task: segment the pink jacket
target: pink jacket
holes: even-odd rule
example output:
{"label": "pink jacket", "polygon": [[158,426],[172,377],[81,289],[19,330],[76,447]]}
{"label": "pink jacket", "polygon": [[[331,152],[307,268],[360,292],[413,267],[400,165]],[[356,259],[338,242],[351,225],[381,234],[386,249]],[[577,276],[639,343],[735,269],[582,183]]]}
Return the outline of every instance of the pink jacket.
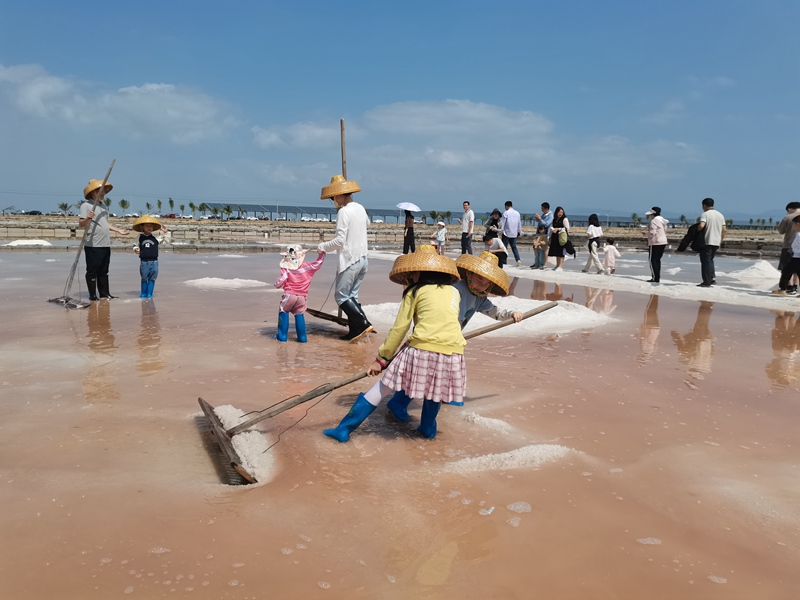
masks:
{"label": "pink jacket", "polygon": [[652,219],[648,226],[647,234],[648,244],[649,246],[660,245],[665,245],[668,243],[666,230],[668,222],[669,221],[659,215],[652,218]]}
{"label": "pink jacket", "polygon": [[325,258],[325,252],[321,252],[313,263],[303,262],[298,269],[292,270],[281,267],[281,275],[274,284],[276,288],[283,288],[285,293],[301,296],[307,296],[314,273],[321,268]]}

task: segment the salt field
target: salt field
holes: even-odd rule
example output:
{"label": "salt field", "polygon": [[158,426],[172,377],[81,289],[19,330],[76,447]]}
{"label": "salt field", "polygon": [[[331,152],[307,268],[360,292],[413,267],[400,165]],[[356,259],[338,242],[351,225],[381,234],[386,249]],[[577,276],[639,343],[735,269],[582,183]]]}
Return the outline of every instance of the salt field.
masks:
{"label": "salt field", "polygon": [[[260,480],[249,486],[226,485],[196,398],[208,400],[227,427],[251,412],[363,370],[373,358],[399,306],[401,288],[387,280],[394,253],[374,252],[360,300],[378,332],[353,345],[339,341],[342,327],[308,316],[309,343],[276,343],[278,254],[163,254],[153,301],[140,300],[137,256],[114,252],[111,262],[111,291],[119,298],[70,311],[45,300],[60,296],[75,254],[16,250],[0,254],[4,332],[0,340],[0,524],[0,592],[4,598],[519,598],[795,598],[800,550],[800,401],[800,299],[770,296],[778,277],[772,262],[717,258],[717,287],[701,289],[696,255],[666,255],[661,285],[649,285],[645,254],[624,253],[613,276],[582,274],[583,260],[567,261],[563,272],[508,268],[513,292],[496,303],[523,311],[556,299],[559,307],[467,343],[468,390],[465,407],[443,406],[435,441],[415,435],[420,405],[411,403],[412,423],[398,425],[380,406],[344,445],[322,435],[374,380],[357,382],[264,421],[233,440]],[[334,260],[328,260],[313,281],[308,306],[333,313]],[[477,314],[469,329],[493,322]]]}

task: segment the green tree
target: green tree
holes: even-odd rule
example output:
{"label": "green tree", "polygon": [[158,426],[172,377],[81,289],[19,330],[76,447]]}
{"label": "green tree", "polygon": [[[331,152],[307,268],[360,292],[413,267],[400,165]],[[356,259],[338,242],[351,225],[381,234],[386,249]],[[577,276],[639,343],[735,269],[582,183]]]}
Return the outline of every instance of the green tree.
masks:
{"label": "green tree", "polygon": [[181,213],[181,217],[184,214],[185,206],[186,205],[183,204],[179,205],[179,207]]}
{"label": "green tree", "polygon": [[236,209],[238,218],[241,218],[242,214],[242,208],[240,204],[237,204]]}
{"label": "green tree", "polygon": [[631,216],[634,226],[638,226],[641,222],[641,218],[635,213],[634,212]]}
{"label": "green tree", "polygon": [[681,216],[680,214],[679,220],[682,226],[686,226],[687,224],[687,220],[686,216],[682,214]]}
{"label": "green tree", "polygon": [[124,199],[119,200],[119,205],[123,215],[124,216],[129,206],[129,202]]}
{"label": "green tree", "polygon": [[438,217],[438,213],[435,211],[433,210],[429,213],[432,220],[432,221],[436,222]]}
{"label": "green tree", "polygon": [[199,205],[198,210],[202,211],[201,212],[201,216],[205,216],[206,212],[209,211],[209,207],[208,207],[207,203],[204,202]]}
{"label": "green tree", "polygon": [[188,204],[191,213],[194,218],[195,215],[197,210],[197,206],[193,203],[195,202],[189,202],[189,206]]}
{"label": "green tree", "polygon": [[445,217],[447,221],[446,221],[449,225],[451,222],[451,215],[452,215],[451,211],[447,211],[444,213],[444,217]]}
{"label": "green tree", "polygon": [[113,201],[110,197],[104,197],[104,199],[103,201],[105,205],[109,210]]}
{"label": "green tree", "polygon": [[225,205],[222,210],[222,211],[226,216],[228,220],[233,211],[233,208],[229,205]]}
{"label": "green tree", "polygon": [[174,213],[174,201],[171,197],[168,199],[168,203],[170,208],[170,212],[173,213]]}
{"label": "green tree", "polygon": [[59,210],[62,212],[66,219],[70,206],[69,203],[59,203],[58,206]]}
{"label": "green tree", "polygon": [[210,209],[210,211],[214,217],[215,215],[215,217],[219,215],[219,209],[215,206]]}

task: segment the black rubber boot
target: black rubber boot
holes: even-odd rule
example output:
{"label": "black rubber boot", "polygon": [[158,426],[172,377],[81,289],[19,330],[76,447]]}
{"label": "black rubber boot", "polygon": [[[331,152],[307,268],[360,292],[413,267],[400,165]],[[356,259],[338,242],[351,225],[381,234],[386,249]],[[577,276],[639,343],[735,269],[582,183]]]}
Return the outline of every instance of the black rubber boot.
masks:
{"label": "black rubber boot", "polygon": [[107,274],[105,275],[97,275],[97,285],[99,296],[102,300],[104,298],[109,299],[116,298],[111,295],[109,287],[109,278]]}
{"label": "black rubber boot", "polygon": [[364,320],[370,328],[372,325],[369,321],[360,303],[361,302],[355,301],[356,306],[357,306],[360,313]]}
{"label": "black rubber boot", "polygon": [[95,276],[87,274],[85,278],[90,301],[98,301],[97,292],[97,281]]}
{"label": "black rubber boot", "polygon": [[348,318],[349,332],[345,335],[339,338],[346,341],[354,341],[358,339],[366,333],[373,330],[371,326],[354,300],[348,299],[339,306]]}

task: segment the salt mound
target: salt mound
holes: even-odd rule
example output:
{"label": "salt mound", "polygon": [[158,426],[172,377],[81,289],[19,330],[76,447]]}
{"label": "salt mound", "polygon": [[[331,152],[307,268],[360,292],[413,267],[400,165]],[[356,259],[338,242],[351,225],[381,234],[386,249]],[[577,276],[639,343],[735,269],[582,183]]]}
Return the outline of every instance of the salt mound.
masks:
{"label": "salt mound", "polygon": [[564,446],[552,444],[536,444],[499,454],[492,454],[463,459],[447,464],[445,468],[450,472],[465,474],[473,472],[498,471],[522,468],[537,468],[546,463],[558,460],[574,450]]}
{"label": "salt mound", "polygon": [[44,240],[32,239],[28,239],[24,240],[15,240],[4,245],[6,246],[52,246],[52,244]]}
{"label": "salt mound", "polygon": [[[275,462],[272,452],[265,452],[271,444],[268,434],[256,430],[252,430],[236,434],[231,441],[242,462],[242,467],[260,483],[265,483],[271,480],[275,472]],[[214,411],[226,429],[230,429],[243,421],[244,412],[230,405],[214,407]]]}
{"label": "salt mound", "polygon": [[466,413],[462,413],[462,418],[467,421],[483,427],[497,431],[501,433],[512,433],[514,428],[504,421],[497,419],[484,417],[472,412],[468,412]]}
{"label": "salt mound", "polygon": [[217,256],[219,257],[217,258],[246,258],[246,256],[245,255],[235,254],[221,254]]}
{"label": "salt mound", "polygon": [[258,280],[240,279],[236,278],[232,279],[214,278],[202,278],[184,282],[188,285],[202,289],[218,289],[227,290],[264,287],[269,284]]}
{"label": "salt mound", "polygon": [[764,260],[759,260],[749,267],[739,271],[728,273],[727,276],[732,278],[741,280],[766,279],[773,281],[777,281],[780,277],[780,271],[775,268],[772,264]]}

